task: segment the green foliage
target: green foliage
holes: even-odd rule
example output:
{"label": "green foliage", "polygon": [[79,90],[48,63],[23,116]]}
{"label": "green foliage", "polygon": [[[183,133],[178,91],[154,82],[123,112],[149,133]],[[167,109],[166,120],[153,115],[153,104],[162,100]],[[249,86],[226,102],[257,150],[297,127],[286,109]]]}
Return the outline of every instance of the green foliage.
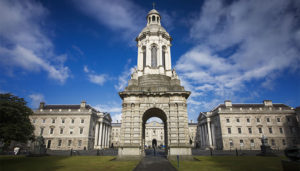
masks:
{"label": "green foliage", "polygon": [[34,133],[33,135],[34,127],[30,121],[29,116],[33,114],[33,112],[30,108],[26,106],[26,101],[22,98],[20,98],[11,94],[0,94],[0,141],[5,143],[4,144],[6,148],[10,145],[11,141],[15,141],[25,143],[29,140],[33,140],[34,138]]}

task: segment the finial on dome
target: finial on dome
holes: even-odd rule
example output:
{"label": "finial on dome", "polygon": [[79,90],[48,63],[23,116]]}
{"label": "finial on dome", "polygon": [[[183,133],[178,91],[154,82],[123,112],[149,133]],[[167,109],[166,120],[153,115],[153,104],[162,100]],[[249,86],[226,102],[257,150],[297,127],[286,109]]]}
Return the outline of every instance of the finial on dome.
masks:
{"label": "finial on dome", "polygon": [[156,5],[154,1],[152,4],[153,5],[153,9],[155,9],[155,5]]}

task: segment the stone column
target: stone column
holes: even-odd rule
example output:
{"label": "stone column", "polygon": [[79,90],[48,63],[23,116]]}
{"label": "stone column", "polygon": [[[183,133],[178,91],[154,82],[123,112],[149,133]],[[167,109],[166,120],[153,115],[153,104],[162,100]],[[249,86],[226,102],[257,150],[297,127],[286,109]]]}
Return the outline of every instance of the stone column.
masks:
{"label": "stone column", "polygon": [[104,148],[107,148],[107,134],[108,128],[106,123],[105,125],[105,135],[104,144]]}
{"label": "stone column", "polygon": [[200,125],[200,135],[201,147],[204,147],[204,136],[203,125]]}
{"label": "stone column", "polygon": [[105,144],[106,134],[105,135],[106,129],[106,125],[107,124],[103,123],[103,128],[104,126],[103,130],[102,143],[102,148],[105,148]]}
{"label": "stone column", "polygon": [[109,124],[108,129],[108,144],[107,142],[108,146],[106,147],[110,148],[111,142],[110,140],[111,136],[111,126]]}
{"label": "stone column", "polygon": [[101,122],[99,122],[99,128],[100,126],[99,130],[98,139],[98,144],[99,148],[101,148],[102,134],[103,136],[102,132],[103,128],[103,123]]}
{"label": "stone column", "polygon": [[99,122],[96,122],[95,130],[95,134],[94,139],[95,137],[94,142],[94,147],[95,149],[98,145],[98,141],[99,135],[98,136],[99,131],[98,133],[99,129],[98,131],[99,127]]}
{"label": "stone column", "polygon": [[208,118],[207,122],[207,126],[208,130],[207,128],[208,132],[208,137],[209,143],[209,147],[212,147],[212,143],[211,132],[210,123],[210,119]]}

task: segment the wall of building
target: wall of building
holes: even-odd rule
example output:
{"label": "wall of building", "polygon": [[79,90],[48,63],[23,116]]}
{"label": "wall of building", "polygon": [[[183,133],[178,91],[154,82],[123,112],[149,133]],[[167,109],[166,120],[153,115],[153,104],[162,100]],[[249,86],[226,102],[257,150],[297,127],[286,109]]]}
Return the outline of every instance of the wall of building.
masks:
{"label": "wall of building", "polygon": [[[198,119],[198,125],[206,128],[201,132],[203,136],[199,138],[202,148],[211,148],[228,150],[233,149],[239,149],[252,150],[250,149],[260,150],[261,138],[264,134],[268,139],[268,144],[274,149],[285,149],[286,147],[296,145],[299,141],[299,129],[295,111],[294,109],[283,104],[274,104],[274,106],[270,100],[268,103],[258,104],[229,104],[220,105],[210,112],[201,113]],[[209,133],[207,127],[209,121],[211,128],[211,136],[212,142],[210,145],[208,142]]]}

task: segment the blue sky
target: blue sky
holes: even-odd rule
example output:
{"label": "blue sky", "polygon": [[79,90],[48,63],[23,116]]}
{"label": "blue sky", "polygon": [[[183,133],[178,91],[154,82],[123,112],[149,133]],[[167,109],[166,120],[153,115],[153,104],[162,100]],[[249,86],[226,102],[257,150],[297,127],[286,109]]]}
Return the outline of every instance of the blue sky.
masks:
{"label": "blue sky", "polygon": [[[86,100],[88,104],[102,111],[110,112],[114,120],[119,120],[121,116],[121,100],[117,93],[123,90],[126,85],[132,69],[137,65],[137,51],[135,38],[145,25],[147,12],[152,9],[152,1],[114,0],[107,1],[101,0],[73,0],[15,1],[1,0],[0,5],[0,93],[10,92],[27,100],[30,107],[36,108],[41,100],[49,104],[79,104],[81,100]],[[300,1],[294,0],[238,0],[232,1],[212,0],[206,1],[190,0],[185,2],[177,0],[159,1],[155,8],[161,13],[163,25],[173,38],[171,50],[172,66],[176,70],[186,89],[193,92],[188,101],[188,114],[190,120],[196,120],[199,112],[208,111],[225,100],[230,99],[234,103],[260,103],[266,99],[273,100],[273,103],[282,103],[295,107],[300,105]]]}

